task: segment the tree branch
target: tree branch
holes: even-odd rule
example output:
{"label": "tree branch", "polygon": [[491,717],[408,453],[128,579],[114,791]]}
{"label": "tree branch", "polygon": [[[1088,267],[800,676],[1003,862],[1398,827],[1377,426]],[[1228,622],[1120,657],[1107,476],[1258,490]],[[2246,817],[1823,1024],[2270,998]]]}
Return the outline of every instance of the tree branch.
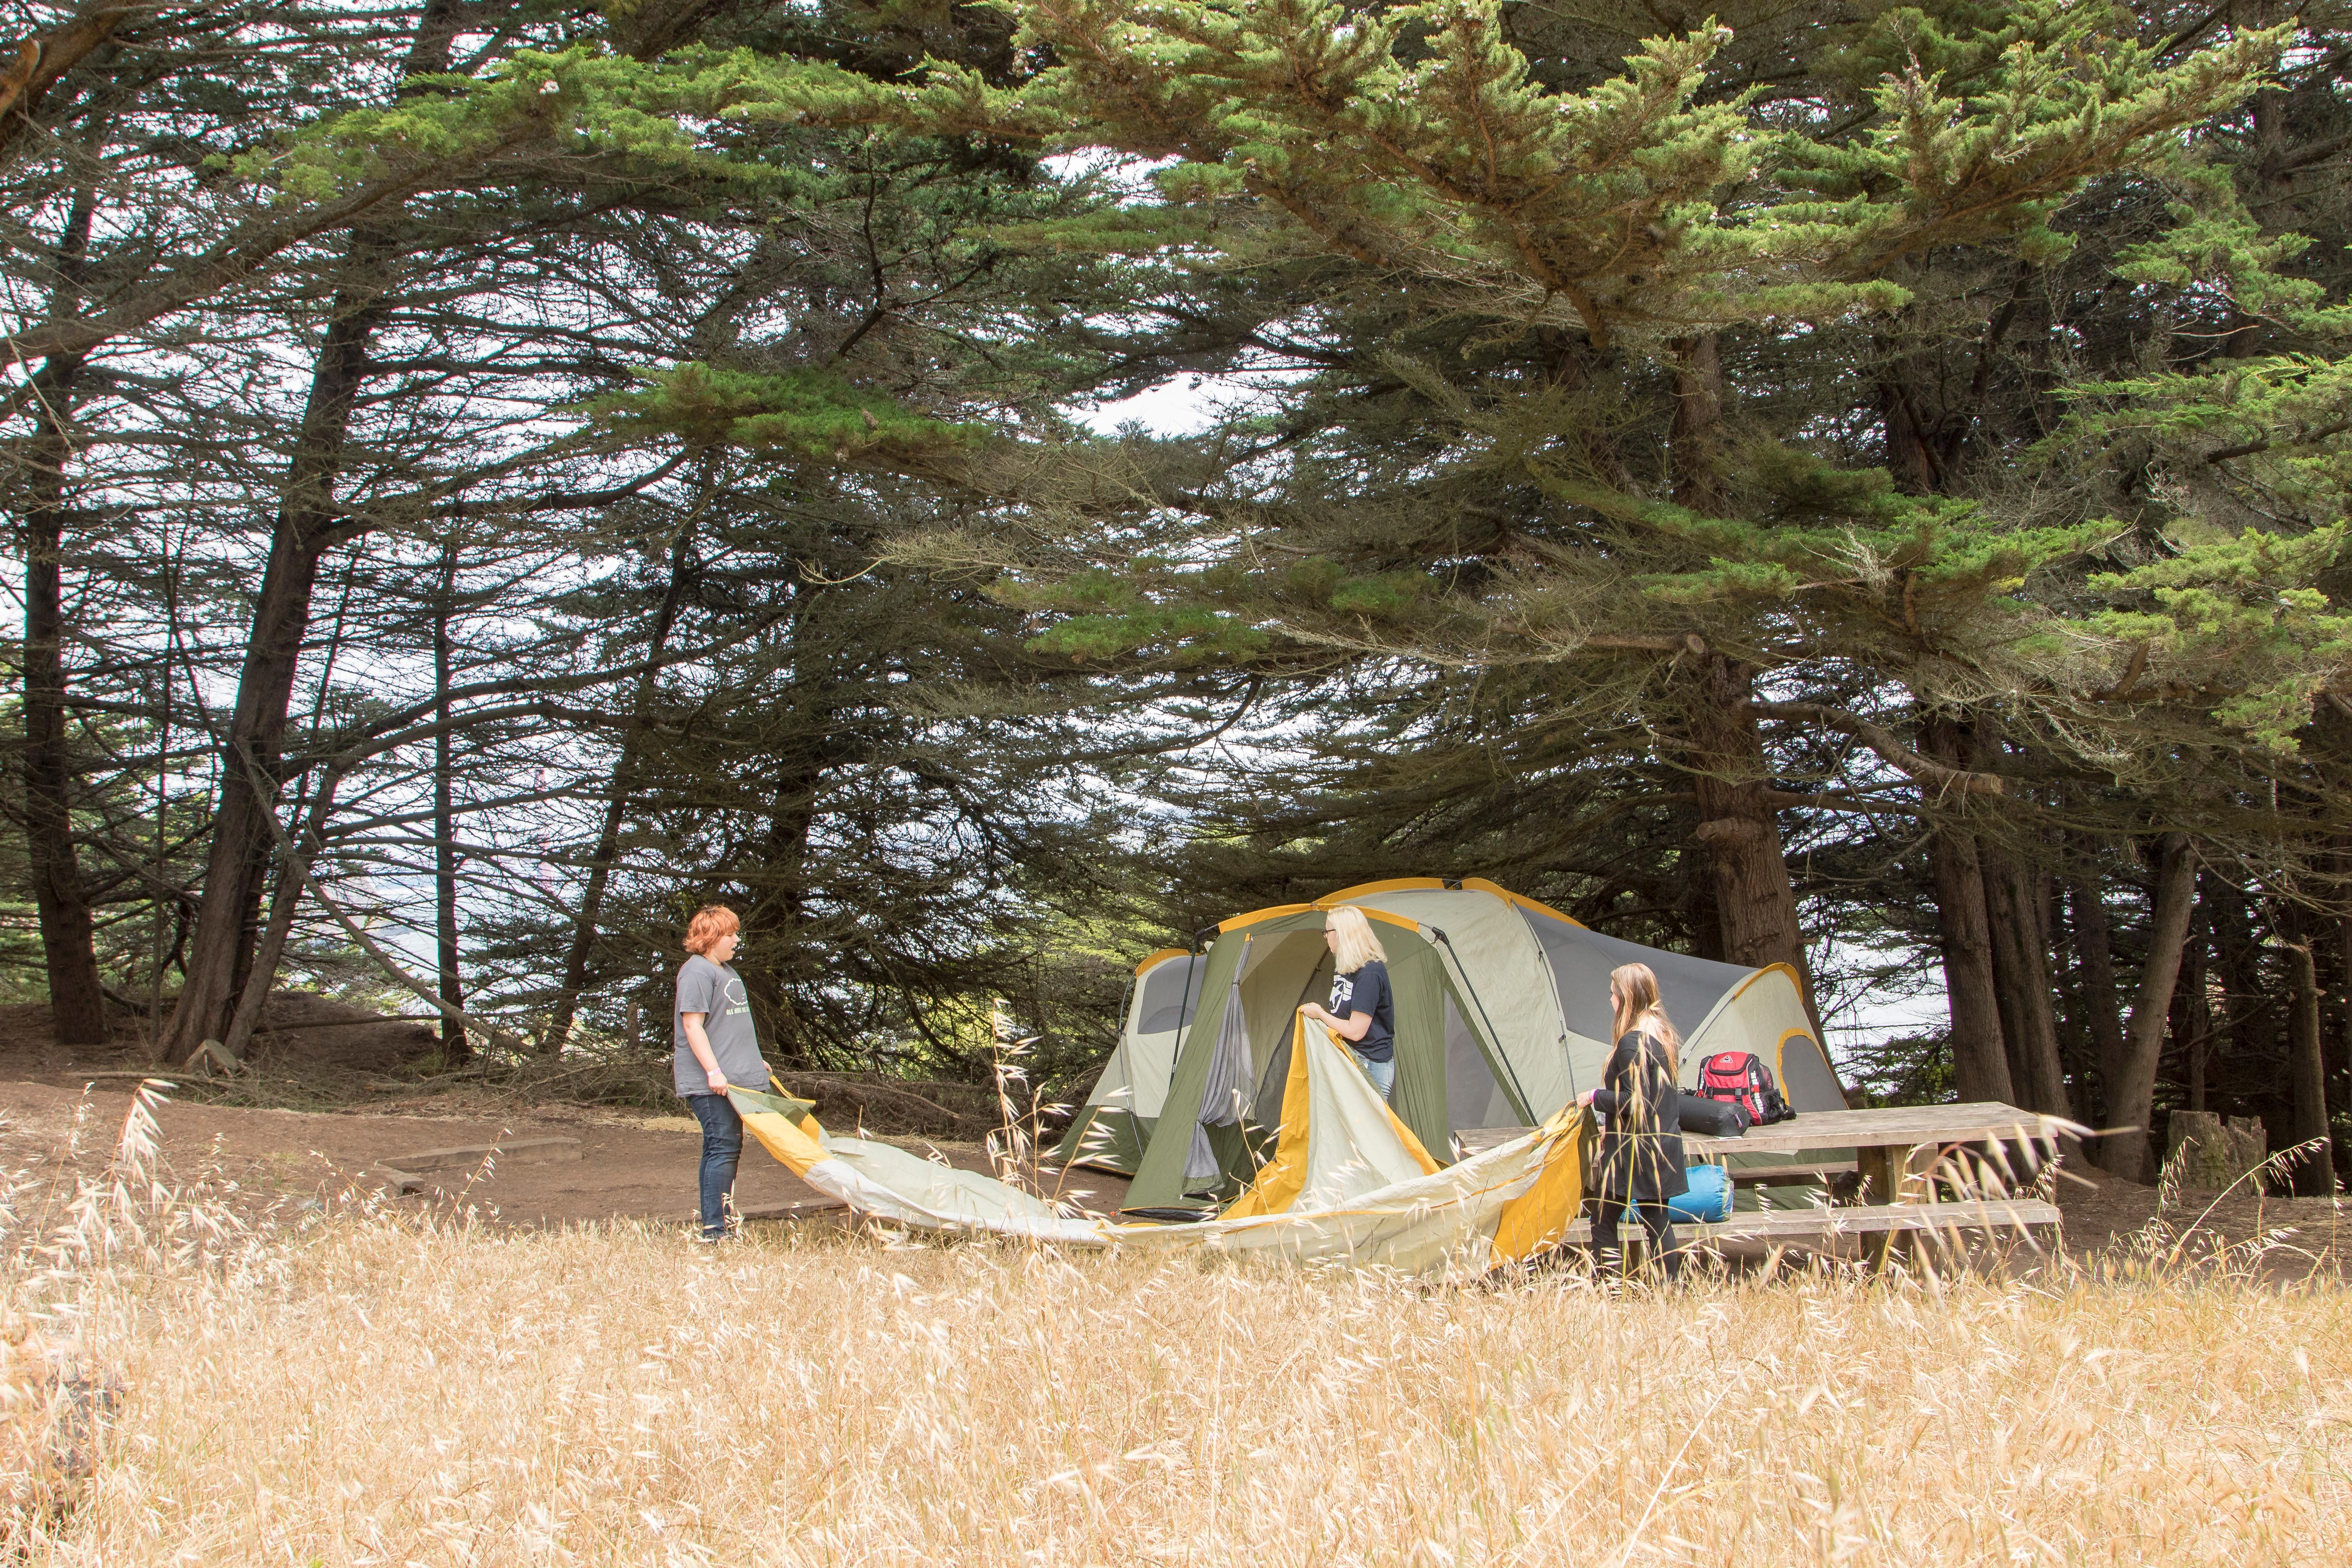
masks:
{"label": "tree branch", "polygon": [[16,47],[16,63],[0,70],[0,149],[4,149],[31,125],[31,114],[37,109],[48,88],[108,40],[137,7],[123,4],[101,4],[90,6],[61,26],[22,41]]}
{"label": "tree branch", "polygon": [[[2205,453],[2203,460],[2210,465],[2266,451],[2277,444],[2266,437]],[[2333,422],[2284,443],[2290,446],[2307,445],[2352,429],[2352,418]]]}
{"label": "tree branch", "polygon": [[1779,809],[1821,809],[1868,816],[1882,812],[1917,815],[1921,808],[1914,802],[1875,798],[1844,791],[1830,791],[1804,794],[1765,788],[1759,793],[1765,801]]}
{"label": "tree branch", "polygon": [[1957,769],[1924,757],[1900,742],[1891,731],[1845,710],[1808,703],[1758,703],[1751,704],[1753,710],[1763,717],[1830,728],[1854,737],[1898,770],[1926,784],[1969,795],[1998,795],[2005,794],[2005,781],[1998,774]]}
{"label": "tree branch", "polygon": [[[503,1042],[519,1050],[527,1049],[527,1044],[494,1024],[441,998],[436,990],[414,977],[374,942],[340,905],[331,899],[320,884],[309,862],[279,820],[270,791],[264,791],[264,801],[268,803],[260,815],[269,826],[282,861],[283,872],[299,890],[305,890],[344,928],[356,943],[396,983],[415,994],[446,1018],[482,1035],[494,1044]],[[249,752],[238,759],[252,772],[257,791],[265,788],[268,777]],[[266,989],[270,981],[265,975],[260,982]]]}

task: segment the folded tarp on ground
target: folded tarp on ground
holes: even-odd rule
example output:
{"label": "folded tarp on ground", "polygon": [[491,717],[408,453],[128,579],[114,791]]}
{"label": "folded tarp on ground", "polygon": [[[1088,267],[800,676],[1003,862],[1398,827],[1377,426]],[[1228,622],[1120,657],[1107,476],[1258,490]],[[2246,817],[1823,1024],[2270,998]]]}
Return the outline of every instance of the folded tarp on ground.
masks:
{"label": "folded tarp on ground", "polygon": [[914,1228],[949,1233],[992,1234],[1077,1247],[1244,1255],[1423,1273],[1483,1268],[1528,1258],[1555,1243],[1579,1211],[1590,1114],[1572,1106],[1542,1128],[1449,1167],[1440,1167],[1388,1107],[1347,1051],[1320,1025],[1298,1019],[1275,1154],[1245,1192],[1217,1218],[1187,1224],[1129,1223],[1072,1216],[1018,1187],[879,1143],[825,1133],[803,1103],[735,1089],[730,1096],[753,1137],[803,1180],[860,1213]]}

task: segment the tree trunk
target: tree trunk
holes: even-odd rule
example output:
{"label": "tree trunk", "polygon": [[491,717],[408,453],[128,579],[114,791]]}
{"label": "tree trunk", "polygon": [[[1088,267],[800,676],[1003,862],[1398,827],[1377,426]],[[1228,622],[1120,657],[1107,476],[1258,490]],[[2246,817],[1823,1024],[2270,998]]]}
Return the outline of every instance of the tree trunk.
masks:
{"label": "tree trunk", "polygon": [[1719,514],[1725,510],[1720,471],[1720,430],[1725,401],[1725,385],[1717,335],[1710,333],[1674,342],[1677,400],[1668,442],[1674,474],[1672,498],[1676,504],[1702,513]]}
{"label": "tree trunk", "polygon": [[[2015,1103],[2015,1091],[2009,1068],[1992,959],[1992,943],[1977,840],[1949,815],[1936,815],[1929,845],[1930,868],[1937,894],[1939,938],[1947,980],[1950,1045],[1957,1096],[1963,1102]],[[1967,765],[1958,725],[1946,716],[1924,715],[1918,728],[1922,753],[1952,767]],[[1923,799],[1932,788],[1923,785]]]}
{"label": "tree trunk", "polygon": [[[433,617],[436,733],[435,737],[434,813],[438,994],[450,1009],[462,1009],[464,1003],[457,926],[457,859],[453,800],[453,744],[450,698],[453,654],[450,628],[459,554],[454,539],[446,542]],[[438,1026],[445,1066],[468,1060],[473,1051],[464,1026],[446,1012]]]}
{"label": "tree trunk", "polygon": [[[607,800],[556,999],[541,1048],[549,1055],[560,1054],[570,1037],[580,1000],[585,990],[595,945],[602,907],[619,853],[620,833],[640,774],[642,753],[637,731],[625,731],[610,783]],[[658,662],[665,651],[693,574],[693,515],[691,511],[673,541],[668,580],[650,632],[646,670],[639,679],[633,698],[632,715],[642,718],[649,710],[659,682]]]}
{"label": "tree trunk", "polygon": [[2005,1031],[2011,1042],[2011,1072],[2023,1108],[2055,1115],[2068,1115],[2071,1110],[2060,1055],[2053,1000],[2054,987],[2032,888],[2013,857],[1981,840],[1979,846],[1992,939],[1995,978],[2002,996]]}
{"label": "tree trunk", "polygon": [[1689,889],[1685,906],[1687,910],[1686,925],[1695,955],[1712,962],[1727,962],[1724,953],[1721,919],[1715,901],[1715,892],[1711,872],[1703,871],[1687,879]]}
{"label": "tree trunk", "polygon": [[2100,1163],[2109,1173],[2136,1181],[2153,1181],[2149,1124],[2153,1111],[2154,1091],[2172,994],[2179,973],[2194,900],[2196,856],[2185,834],[2167,833],[2158,846],[2156,888],[2147,957],[2125,1035],[2125,1052],[2110,1113],[2119,1131],[2101,1141]]}
{"label": "tree trunk", "polygon": [[811,963],[805,930],[809,839],[817,817],[817,798],[826,763],[821,728],[803,752],[787,770],[779,767],[773,784],[775,805],[758,867],[742,877],[755,890],[743,924],[751,961],[741,967],[761,1032],[772,1043],[779,1061],[811,1068],[824,1066],[793,999],[795,979],[821,980]]}
{"label": "tree trunk", "polygon": [[[24,826],[56,1039],[62,1045],[98,1044],[109,1037],[94,948],[94,918],[79,865],[71,812],[72,765],[66,722],[62,573],[66,501],[65,469],[69,459],[75,389],[84,365],[80,355],[51,355],[32,379],[35,432],[23,453],[30,496],[25,514],[25,610],[22,681],[26,743],[22,773]],[[68,317],[79,309],[80,276],[96,200],[88,187],[77,191],[58,247],[52,314]]]}
{"label": "tree trunk", "polygon": [[[2171,1024],[2172,1037],[2180,1047],[2183,1056],[2188,1110],[2201,1112],[2207,1110],[2206,1062],[2214,1033],[2207,976],[2209,942],[2200,921],[2187,938],[2181,971],[2177,984]],[[2115,1089],[2110,1087],[2106,1124],[2114,1124]]]}
{"label": "tree trunk", "polygon": [[[1720,957],[1727,962],[1755,966],[1786,963],[1800,977],[1817,1037],[1821,1025],[1812,1003],[1807,956],[1780,834],[1777,810],[1764,795],[1770,775],[1752,710],[1753,669],[1711,652],[1703,657],[1692,693],[1688,758],[1698,798],[1697,839],[1707,847],[1709,893],[1720,934]],[[1717,340],[1711,332],[1674,342],[1677,399],[1670,433],[1675,502],[1701,512],[1720,512],[1726,505],[1719,467],[1725,387]]]}
{"label": "tree trunk", "polygon": [[2125,1050],[2113,961],[2111,924],[2095,868],[2074,876],[2068,883],[2068,905],[2081,969],[2077,991],[2093,1046],[2098,1087],[2092,1122],[2110,1113]]}
{"label": "tree trunk", "polygon": [[341,774],[331,769],[322,772],[318,796],[311,802],[291,858],[281,864],[268,921],[230,1020],[220,1038],[229,1057],[240,1060],[249,1054],[251,1037],[259,1023],[297,913],[311,864],[322,845],[321,836],[341,782]]}
{"label": "tree trunk", "polygon": [[25,832],[56,1037],[62,1044],[97,1044],[109,1037],[94,951],[94,919],[79,866],[71,813],[71,767],[64,700],[62,558],[65,499],[64,468],[70,453],[69,408],[79,361],[52,357],[37,377],[38,428],[26,454],[34,496],[26,521],[26,579],[23,669],[26,745],[23,775]]}
{"label": "tree trunk", "polygon": [[2015,1103],[2016,1089],[2010,1071],[1992,956],[1992,943],[1979,860],[1974,837],[1954,827],[1937,827],[1930,842],[1930,863],[1937,897],[1940,943],[1947,977],[1950,1036],[1956,1093],[1962,1101]]}
{"label": "tree trunk", "polygon": [[1708,653],[1694,683],[1689,722],[1689,759],[1697,797],[1699,821],[1694,835],[1706,846],[1727,961],[1753,967],[1786,963],[1805,981],[1810,1006],[1808,963],[1789,871],[1782,853],[1776,809],[1764,795],[1769,777],[1750,701],[1753,678],[1751,667]]}
{"label": "tree trunk", "polygon": [[[185,983],[170,1022],[154,1045],[158,1060],[182,1062],[205,1040],[223,1038],[248,973],[257,938],[260,898],[277,836],[276,812],[287,723],[320,559],[328,549],[355,535],[335,504],[334,489],[358,397],[368,376],[373,335],[386,311],[383,275],[397,257],[397,240],[382,227],[353,236],[307,398],[255,610],[221,762],[222,773],[198,918],[184,963]],[[453,0],[427,0],[402,71],[405,80],[446,69],[460,12]]]}
{"label": "tree trunk", "polygon": [[331,492],[357,395],[366,377],[369,340],[381,315],[374,305],[357,306],[345,295],[316,364],[283,505],[277,519],[221,761],[222,773],[199,914],[187,955],[181,999],[159,1044],[159,1059],[182,1062],[205,1039],[222,1039],[252,957],[257,904],[275,839],[268,817],[275,813],[288,718],[320,557],[338,537]]}
{"label": "tree trunk", "polygon": [[2342,981],[2339,988],[2344,1032],[2339,1038],[2340,1067],[2347,1074],[2352,1074],[2352,918],[2339,917],[2331,922],[2338,942],[2338,957]]}
{"label": "tree trunk", "polygon": [[2291,1173],[2295,1193],[2324,1195],[2335,1190],[2332,1145],[2326,1098],[2326,1073],[2320,1022],[2320,999],[2313,952],[2306,934],[2298,930],[2295,941],[2285,948],[2290,977],[2290,1080],[2292,1091],[2292,1137],[2298,1146],[2317,1142],[2317,1151],[2302,1155]]}

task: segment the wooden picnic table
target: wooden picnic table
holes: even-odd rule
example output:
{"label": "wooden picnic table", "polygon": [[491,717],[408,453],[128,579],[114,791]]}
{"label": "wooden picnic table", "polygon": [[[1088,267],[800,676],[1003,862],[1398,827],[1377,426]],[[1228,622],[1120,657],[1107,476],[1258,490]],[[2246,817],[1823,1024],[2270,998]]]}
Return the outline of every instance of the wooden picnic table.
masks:
{"label": "wooden picnic table", "polygon": [[[1689,1226],[1692,1239],[1800,1240],[1859,1236],[1872,1262],[1879,1263],[1915,1235],[2055,1225],[2060,1214],[2050,1202],[2014,1196],[2014,1189],[2055,1154],[2069,1122],[1996,1102],[1810,1112],[1728,1139],[1683,1134],[1688,1163],[1727,1163],[1742,1156],[1785,1156],[1785,1160],[1730,1165],[1734,1183],[1822,1184],[1828,1177],[1852,1172],[1863,1178],[1857,1204],[1833,1205],[1826,1201],[1732,1214],[1721,1224]],[[1490,1129],[1462,1135],[1465,1152],[1497,1142],[1521,1130]],[[1577,1221],[1565,1240],[1585,1240],[1585,1222]],[[1955,1198],[1943,1196],[1944,1184],[1960,1188]]]}
{"label": "wooden picnic table", "polygon": [[2021,1142],[2051,1151],[2067,1124],[2060,1120],[1992,1101],[1938,1106],[1911,1106],[1854,1110],[1802,1112],[1790,1121],[1752,1128],[1738,1138],[1707,1138],[1685,1132],[1685,1151],[1699,1158],[1733,1153],[1789,1152],[1845,1147],[1860,1149],[1916,1148],[1930,1143],[1941,1145]]}

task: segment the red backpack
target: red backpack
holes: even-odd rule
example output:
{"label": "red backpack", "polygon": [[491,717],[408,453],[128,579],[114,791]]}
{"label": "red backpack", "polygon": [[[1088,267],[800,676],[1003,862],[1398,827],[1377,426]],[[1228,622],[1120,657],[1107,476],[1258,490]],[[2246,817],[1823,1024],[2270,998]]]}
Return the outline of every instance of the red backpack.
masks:
{"label": "red backpack", "polygon": [[1696,1094],[1703,1098],[1737,1104],[1746,1110],[1752,1124],[1763,1125],[1792,1119],[1797,1113],[1779,1089],[1772,1072],[1755,1054],[1744,1051],[1725,1051],[1706,1058],[1702,1063]]}

